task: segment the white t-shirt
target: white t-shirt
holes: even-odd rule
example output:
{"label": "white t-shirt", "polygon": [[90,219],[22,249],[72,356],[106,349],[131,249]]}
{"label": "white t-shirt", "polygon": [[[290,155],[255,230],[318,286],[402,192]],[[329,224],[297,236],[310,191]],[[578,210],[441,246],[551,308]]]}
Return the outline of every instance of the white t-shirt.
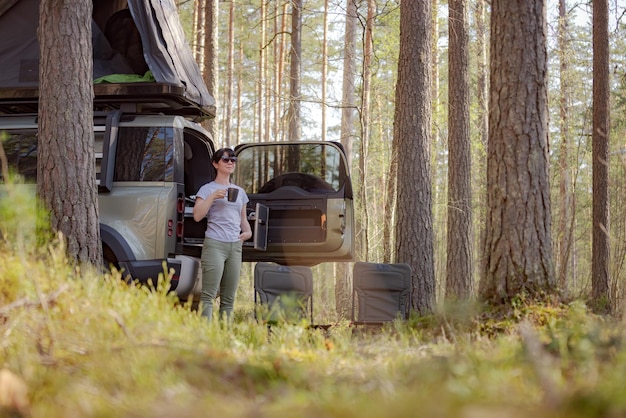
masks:
{"label": "white t-shirt", "polygon": [[203,185],[198,191],[196,196],[206,200],[213,192],[230,187],[236,188],[239,190],[236,202],[230,202],[225,198],[215,200],[209,209],[207,216],[208,221],[205,236],[222,242],[235,242],[239,240],[239,236],[241,232],[241,216],[242,210],[249,200],[248,196],[242,188],[233,184],[228,186],[222,185],[213,181]]}

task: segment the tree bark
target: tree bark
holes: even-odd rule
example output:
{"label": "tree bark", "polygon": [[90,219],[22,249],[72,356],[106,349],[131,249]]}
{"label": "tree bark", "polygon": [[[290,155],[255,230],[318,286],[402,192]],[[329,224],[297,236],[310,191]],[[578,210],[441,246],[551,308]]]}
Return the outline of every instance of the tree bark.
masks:
{"label": "tree bark", "polygon": [[481,221],[486,219],[486,157],[488,146],[488,90],[487,83],[488,79],[486,21],[486,13],[485,0],[476,0],[475,20],[476,30],[476,47],[478,51],[476,93],[478,100],[477,125],[480,137],[480,149],[478,155],[476,186],[473,189],[479,191],[478,204],[478,214],[475,219],[480,219],[479,228],[476,247],[478,251],[475,267],[477,270],[476,278],[480,276],[484,270],[485,256],[484,252],[485,248],[486,230],[485,223]]}
{"label": "tree bark", "polygon": [[[436,121],[439,114],[440,109],[439,90],[440,92],[439,73],[439,21],[438,12],[439,0],[431,0],[432,4],[431,8],[432,22],[432,74],[431,78],[432,82],[431,90],[432,100],[432,112],[434,115]],[[439,130],[435,123],[433,126],[433,136],[432,143],[438,143]]]}
{"label": "tree bark", "polygon": [[592,135],[593,149],[593,172],[592,176],[593,188],[593,216],[592,251],[592,298],[595,310],[604,313],[609,313],[611,309],[609,274],[610,245],[609,240],[609,191],[608,187],[609,157],[609,63],[608,8],[608,0],[593,0],[593,131]]}
{"label": "tree bark", "polygon": [[485,276],[481,284],[480,293],[483,299],[495,304],[506,303],[523,292],[536,299],[556,292],[552,252],[548,162],[547,61],[545,7],[544,0],[530,1],[493,0],[491,22],[491,60],[489,138],[487,177],[486,264]]}
{"label": "tree bark", "polygon": [[265,114],[264,110],[265,100],[265,92],[266,56],[266,51],[265,47],[266,39],[267,12],[266,8],[266,4],[263,0],[260,5],[260,20],[259,25],[260,29],[259,44],[259,58],[257,91],[256,106],[257,112],[256,116],[257,136],[257,142],[265,142],[264,128]]}
{"label": "tree bark", "polygon": [[324,0],[323,25],[322,54],[321,86],[321,135],[320,137],[322,141],[327,141],[327,112],[326,107],[327,85],[328,59],[328,24],[329,2],[328,0]]}
{"label": "tree bark", "polygon": [[426,314],[433,311],[435,304],[435,289],[433,247],[432,198],[431,183],[430,150],[431,128],[431,27],[432,23],[431,8],[431,0],[415,0],[400,2],[400,45],[394,119],[394,158],[398,158],[397,195],[397,220],[395,229],[397,261],[408,263],[412,269],[412,307],[420,314]]}
{"label": "tree bark", "polygon": [[[345,23],[342,92],[341,127],[340,139],[347,155],[349,167],[352,168],[352,149],[355,136],[355,117],[356,103],[355,98],[356,56],[357,8],[356,0],[346,0],[346,12]],[[340,318],[347,317],[351,301],[350,285],[351,273],[346,263],[336,263],[335,299],[337,312]]]}
{"label": "tree bark", "polygon": [[204,51],[205,35],[205,11],[204,0],[197,0],[194,4],[193,30],[195,45],[194,54],[200,68],[204,68],[204,60],[205,56]]}
{"label": "tree bark", "polygon": [[231,135],[232,117],[232,111],[234,99],[233,85],[234,83],[234,67],[235,45],[235,39],[234,35],[235,31],[235,2],[231,0],[229,10],[228,39],[227,75],[226,92],[226,99],[224,105],[225,109],[224,126],[224,132],[223,130],[225,146],[231,147],[237,144],[232,141]]}
{"label": "tree bark", "polygon": [[363,80],[361,100],[361,107],[360,118],[362,135],[359,144],[359,171],[360,175],[359,184],[357,191],[357,212],[362,215],[357,222],[357,231],[356,235],[357,247],[357,259],[369,260],[369,240],[368,235],[369,219],[367,193],[367,167],[366,163],[368,155],[368,144],[370,137],[371,128],[370,124],[371,106],[371,91],[373,44],[373,33],[374,21],[376,13],[376,4],[374,0],[367,0],[367,16],[364,29],[363,66],[362,76]]}
{"label": "tree bark", "polygon": [[303,0],[292,0],[292,18],[290,64],[290,91],[289,114],[289,140],[294,141],[299,141],[302,135],[301,106],[301,48],[302,12]]}
{"label": "tree bark", "polygon": [[394,221],[396,217],[395,212],[397,197],[397,187],[398,165],[396,158],[390,158],[390,161],[385,192],[386,195],[383,216],[383,263],[390,263],[395,261],[396,257],[393,250],[395,247],[395,238],[393,232]]}
{"label": "tree bark", "polygon": [[[242,86],[243,74],[243,70],[242,66],[237,66],[236,87],[236,118],[237,122],[236,129],[236,141],[239,142],[242,135],[242,116],[243,90]],[[243,43],[239,43],[238,56],[241,61],[243,61],[245,56],[243,49]]]}
{"label": "tree bark", "polygon": [[[264,142],[268,142],[272,141],[271,131],[270,133],[271,125],[271,113],[273,101],[277,98],[272,93],[272,81],[270,68],[275,60],[272,60],[272,55],[271,57],[272,50],[267,43],[267,30],[270,26],[268,23],[265,27],[265,31],[264,35],[265,39],[265,43],[263,48],[267,50],[265,54],[265,59],[266,65],[261,70],[263,73],[263,79],[266,81],[262,84],[262,88],[265,90],[263,95],[264,99],[262,106],[264,112],[263,119],[264,124],[263,129],[263,134]],[[265,11],[267,17],[269,10],[269,4]],[[274,30],[276,27],[276,18],[273,19],[274,25]]]}
{"label": "tree bark", "polygon": [[558,283],[561,290],[565,292],[567,287],[568,268],[572,251],[574,218],[574,203],[571,183],[570,164],[569,112],[572,83],[569,67],[569,62],[571,55],[568,19],[565,0],[559,0],[559,23],[558,28],[560,95],[559,103],[560,117],[560,136],[558,166],[560,179],[559,186],[559,213],[556,246],[558,258],[556,268]]}
{"label": "tree bark", "polygon": [[355,135],[355,116],[356,106],[355,93],[356,89],[355,85],[356,71],[356,34],[358,18],[357,15],[357,0],[346,0],[346,14],[344,44],[343,70],[342,89],[341,132],[340,138],[347,155],[350,168],[352,168],[352,148]]}
{"label": "tree bark", "polygon": [[469,121],[469,61],[467,11],[467,0],[450,0],[448,5],[449,11],[449,67],[448,112],[448,200],[446,298],[453,299],[467,299],[471,296],[473,287],[472,228],[471,159]]}
{"label": "tree bark", "polygon": [[[205,36],[204,43],[204,78],[208,89],[215,98],[219,97],[219,93],[218,88],[219,84],[218,53],[218,29],[219,7],[219,0],[205,0],[205,13],[204,32]],[[206,129],[213,135],[213,139],[218,137],[216,130],[218,127],[214,119],[207,119],[204,124]]]}
{"label": "tree bark", "polygon": [[101,264],[102,254],[99,230],[99,219],[94,159],[93,106],[93,65],[91,32],[92,0],[79,0],[63,3],[52,0],[41,0],[38,35],[40,47],[39,133],[37,173],[38,177],[37,191],[41,200],[51,213],[51,225],[53,229],[62,233],[66,242],[68,254],[81,263]]}
{"label": "tree bark", "polygon": [[[277,54],[276,83],[276,93],[279,98],[285,96],[283,89],[284,82],[283,77],[286,58],[287,44],[287,36],[283,35],[287,32],[287,19],[288,3],[284,2],[281,8],[281,28],[280,30],[281,36]],[[282,100],[277,99],[275,105],[275,134],[274,136],[276,141],[283,141],[287,138],[284,118],[280,116],[284,113],[285,106]]]}

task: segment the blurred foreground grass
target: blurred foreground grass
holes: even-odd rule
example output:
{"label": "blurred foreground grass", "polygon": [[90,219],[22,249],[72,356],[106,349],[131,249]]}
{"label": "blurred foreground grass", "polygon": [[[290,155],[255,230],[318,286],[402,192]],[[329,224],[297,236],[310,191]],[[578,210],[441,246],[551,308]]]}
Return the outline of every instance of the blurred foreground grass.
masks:
{"label": "blurred foreground grass", "polygon": [[163,289],[167,286],[154,290],[125,285],[116,274],[106,275],[67,263],[61,244],[37,237],[34,205],[16,206],[16,202],[28,202],[21,188],[10,188],[0,199],[0,416],[67,417],[247,417],[567,417],[617,417],[626,416],[626,352],[622,343],[622,323],[590,315],[582,303],[576,302],[566,306],[536,306],[522,298],[507,312],[489,312],[459,305],[431,317],[413,319],[377,330],[355,329],[343,321],[327,330],[308,328],[305,323],[276,325],[270,329],[254,320],[250,306],[241,306],[230,329],[218,323],[209,324]]}

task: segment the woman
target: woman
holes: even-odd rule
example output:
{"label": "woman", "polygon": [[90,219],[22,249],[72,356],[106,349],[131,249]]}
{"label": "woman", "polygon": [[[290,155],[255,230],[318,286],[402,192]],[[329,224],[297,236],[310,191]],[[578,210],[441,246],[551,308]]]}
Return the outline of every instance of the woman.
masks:
{"label": "woman", "polygon": [[[220,301],[219,313],[221,318],[225,315],[230,322],[232,316],[235,296],[239,282],[242,257],[242,243],[253,235],[246,217],[246,205],[249,200],[244,190],[240,187],[229,182],[235,167],[236,159],[233,149],[223,148],[214,153],[212,160],[212,166],[216,169],[215,180],[202,186],[197,193],[193,213],[194,219],[198,222],[206,216],[208,221],[201,257],[202,277],[202,288],[201,297],[202,315],[210,321],[212,319],[213,305],[219,289]],[[227,198],[227,192],[231,192],[231,199]]]}

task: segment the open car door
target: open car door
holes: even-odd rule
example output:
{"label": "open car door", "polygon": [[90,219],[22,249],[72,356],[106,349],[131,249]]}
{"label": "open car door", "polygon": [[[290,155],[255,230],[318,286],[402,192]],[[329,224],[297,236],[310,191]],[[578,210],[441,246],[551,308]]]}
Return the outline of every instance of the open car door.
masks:
{"label": "open car door", "polygon": [[345,153],[340,143],[319,141],[302,141],[248,144],[236,147],[238,161],[234,178],[234,183],[244,188],[250,199],[247,210],[254,236],[243,244],[243,261],[268,261],[286,265],[312,265],[329,261],[351,261],[354,253],[354,215],[352,187]]}

